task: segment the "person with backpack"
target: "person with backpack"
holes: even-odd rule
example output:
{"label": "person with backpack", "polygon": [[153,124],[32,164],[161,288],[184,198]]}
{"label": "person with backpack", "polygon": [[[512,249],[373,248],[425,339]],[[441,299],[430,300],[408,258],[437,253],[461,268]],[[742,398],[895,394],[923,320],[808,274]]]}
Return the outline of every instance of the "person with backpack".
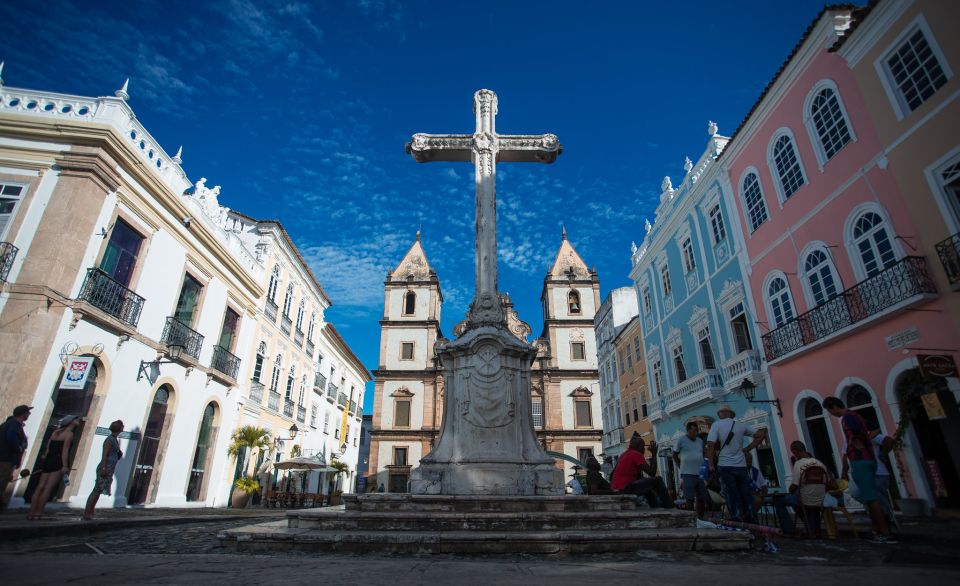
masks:
{"label": "person with backpack", "polygon": [[[743,522],[756,523],[749,475],[744,454],[751,451],[766,438],[764,431],[755,432],[749,427],[735,419],[736,414],[729,405],[723,404],[717,413],[719,419],[712,424],[707,439],[707,455],[711,471],[718,471],[730,519]],[[743,441],[748,436],[754,440],[744,448]]]}

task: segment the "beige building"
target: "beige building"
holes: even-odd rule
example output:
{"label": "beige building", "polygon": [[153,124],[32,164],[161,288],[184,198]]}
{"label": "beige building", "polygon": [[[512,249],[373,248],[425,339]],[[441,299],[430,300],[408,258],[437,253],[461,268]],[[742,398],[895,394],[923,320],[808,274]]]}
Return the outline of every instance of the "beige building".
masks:
{"label": "beige building", "polygon": [[642,340],[640,321],[638,316],[634,316],[623,328],[614,339],[614,346],[618,358],[620,395],[622,403],[623,423],[623,434],[627,443],[635,432],[646,441],[654,440],[653,426],[647,417],[648,403],[650,399]]}
{"label": "beige building", "polygon": [[[382,485],[388,492],[405,492],[410,471],[431,449],[440,427],[443,409],[443,372],[433,353],[433,346],[442,335],[440,321],[443,300],[438,277],[430,266],[418,234],[417,240],[385,281],[385,300],[381,331],[380,358],[376,376],[369,471],[372,477],[366,485],[373,490]],[[556,258],[545,279],[541,297],[544,314],[544,331],[533,344],[539,349],[531,377],[532,412],[537,436],[547,450],[573,458],[585,458],[588,453],[599,454],[601,433],[595,340],[591,334],[594,314],[599,304],[599,286],[596,274],[588,269],[565,235]],[[531,332],[530,326],[519,319],[507,297],[508,327],[519,339],[527,340]],[[454,335],[458,335],[463,324],[454,327]]]}

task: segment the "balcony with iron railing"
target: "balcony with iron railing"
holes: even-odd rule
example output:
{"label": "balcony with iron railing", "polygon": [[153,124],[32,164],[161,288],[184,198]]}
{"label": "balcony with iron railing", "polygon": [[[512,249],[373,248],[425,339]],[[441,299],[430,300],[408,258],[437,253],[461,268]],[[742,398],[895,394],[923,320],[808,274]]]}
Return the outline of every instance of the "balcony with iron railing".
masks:
{"label": "balcony with iron railing", "polygon": [[271,322],[275,323],[276,318],[278,311],[278,306],[271,299],[266,299],[264,309],[264,314]]}
{"label": "balcony with iron railing", "polygon": [[902,259],[892,266],[844,291],[831,299],[766,334],[762,338],[766,360],[772,361],[807,350],[844,330],[851,330],[891,310],[900,309],[936,296],[937,289],[929,273],[925,258],[911,256]]}
{"label": "balcony with iron railing", "polygon": [[0,242],[0,283],[6,282],[9,276],[10,271],[19,249],[11,243],[7,242]]}
{"label": "balcony with iron railing", "polygon": [[667,410],[671,412],[679,409],[721,397],[725,392],[722,378],[719,371],[715,369],[707,369],[668,389],[666,393],[666,402]]}
{"label": "balcony with iron railing", "polygon": [[281,329],[283,333],[288,335],[291,333],[292,323],[292,319],[284,314],[281,318]]}
{"label": "balcony with iron railing", "polygon": [[341,407],[346,408],[348,403],[348,398],[346,394],[342,392],[338,394],[337,403],[339,407]]}
{"label": "balcony with iron railing", "polygon": [[268,409],[269,409],[275,412],[279,412],[280,397],[279,393],[274,391],[270,391],[268,397]]}
{"label": "balcony with iron railing", "polygon": [[327,391],[327,395],[328,399],[335,400],[337,396],[338,392],[338,387],[332,382],[328,384]]}
{"label": "balcony with iron railing", "polygon": [[356,402],[352,400],[350,402],[349,400],[348,412],[351,414],[355,414],[356,410]]}
{"label": "balcony with iron railing", "polygon": [[145,302],[144,298],[136,294],[98,268],[88,269],[77,300],[82,301],[131,326],[136,328]]}
{"label": "balcony with iron railing", "polygon": [[940,261],[944,268],[949,282],[954,290],[960,289],[960,233],[957,233],[940,242],[935,245]]}
{"label": "balcony with iron railing", "polygon": [[166,323],[160,341],[168,345],[179,345],[184,347],[183,353],[199,360],[200,351],[201,351],[204,336],[195,331],[172,316],[166,319]]}
{"label": "balcony with iron railing", "polygon": [[304,337],[304,333],[301,329],[297,328],[294,333],[294,340],[295,344],[299,347],[303,346]]}
{"label": "balcony with iron railing", "polygon": [[315,389],[320,395],[324,395],[327,384],[326,377],[319,373],[315,373],[314,384]]}
{"label": "balcony with iron railing", "polygon": [[296,418],[298,422],[304,423],[306,418],[306,408],[301,405],[297,405],[297,414]]}
{"label": "balcony with iron railing", "polygon": [[258,405],[262,404],[263,397],[264,385],[258,381],[252,379],[250,383],[250,388],[248,397],[250,402]]}
{"label": "balcony with iron railing", "polygon": [[216,345],[213,348],[213,355],[210,366],[217,371],[224,374],[232,379],[236,379],[240,364],[240,358],[232,354],[226,348]]}
{"label": "balcony with iron railing", "polygon": [[294,403],[289,400],[285,400],[283,407],[283,414],[287,417],[292,418],[294,410]]}
{"label": "balcony with iron railing", "polygon": [[315,348],[314,342],[308,339],[306,342],[306,346],[305,350],[308,355],[312,358],[314,354]]}
{"label": "balcony with iron railing", "polygon": [[722,372],[724,384],[727,391],[732,391],[738,389],[744,378],[754,378],[761,374],[762,362],[759,351],[752,349],[741,352],[722,365]]}

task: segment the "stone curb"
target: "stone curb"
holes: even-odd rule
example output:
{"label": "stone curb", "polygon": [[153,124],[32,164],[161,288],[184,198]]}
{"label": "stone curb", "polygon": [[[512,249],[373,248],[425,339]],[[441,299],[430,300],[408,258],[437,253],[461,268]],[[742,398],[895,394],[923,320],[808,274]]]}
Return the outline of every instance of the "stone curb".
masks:
{"label": "stone curb", "polygon": [[13,541],[41,537],[74,536],[128,528],[186,524],[220,521],[247,520],[255,521],[275,518],[277,515],[240,515],[236,516],[220,515],[160,516],[145,516],[129,518],[120,517],[97,519],[90,521],[81,520],[79,511],[77,518],[72,520],[35,521],[19,523],[0,523],[0,541]]}

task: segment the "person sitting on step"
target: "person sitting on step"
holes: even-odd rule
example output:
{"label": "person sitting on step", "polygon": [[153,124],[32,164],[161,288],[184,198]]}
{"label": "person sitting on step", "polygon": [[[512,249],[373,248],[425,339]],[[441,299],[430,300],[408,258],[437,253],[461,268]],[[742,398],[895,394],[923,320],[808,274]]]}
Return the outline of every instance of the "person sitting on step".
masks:
{"label": "person sitting on step", "polygon": [[[635,436],[630,439],[629,449],[622,454],[613,473],[611,487],[614,493],[627,493],[645,497],[651,507],[658,506],[669,509],[675,506],[668,493],[662,479],[657,474],[657,445],[654,441],[650,442],[651,463],[648,463],[644,455],[644,441],[640,436]],[[643,478],[644,472],[648,476]]]}

